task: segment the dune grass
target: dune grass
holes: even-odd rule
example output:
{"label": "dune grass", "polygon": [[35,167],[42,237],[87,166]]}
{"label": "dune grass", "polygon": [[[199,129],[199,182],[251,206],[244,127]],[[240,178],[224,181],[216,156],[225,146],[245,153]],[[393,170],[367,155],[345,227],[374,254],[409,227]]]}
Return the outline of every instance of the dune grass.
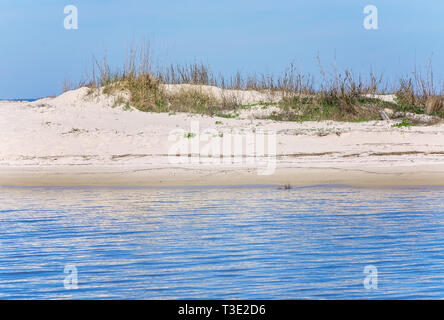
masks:
{"label": "dune grass", "polygon": [[[128,52],[126,61],[122,68],[112,72],[106,60],[100,63],[94,59],[91,79],[88,86],[93,90],[101,87],[106,95],[121,92],[128,92],[128,101],[119,99],[118,103],[130,105],[142,111],[157,112],[184,112],[231,117],[239,109],[248,107],[237,101],[236,96],[228,94],[221,98],[212,96],[200,86],[213,86],[226,90],[253,90],[279,95],[279,102],[263,101],[257,104],[265,106],[278,106],[282,112],[272,114],[269,119],[293,121],[320,120],[355,121],[380,120],[379,110],[386,108],[405,113],[428,114],[444,117],[444,90],[435,87],[431,64],[425,76],[416,71],[392,84],[384,80],[382,75],[371,73],[365,77],[355,74],[350,70],[325,72],[319,58],[320,80],[316,81],[314,76],[299,73],[293,63],[279,75],[244,75],[237,73],[228,79],[220,75],[216,76],[207,65],[200,63],[181,65],[171,65],[165,68],[153,67],[147,47],[143,46],[137,49],[132,49]],[[390,91],[396,95],[396,103],[391,103],[368,97],[374,95],[385,94]],[[191,88],[185,88],[172,92],[165,90],[166,84],[190,84],[195,86]]]}
{"label": "dune grass", "polygon": [[394,127],[398,127],[398,128],[402,127],[406,127],[415,126],[415,124],[411,123],[409,120],[405,119],[404,118],[401,122],[396,124],[392,125]]}

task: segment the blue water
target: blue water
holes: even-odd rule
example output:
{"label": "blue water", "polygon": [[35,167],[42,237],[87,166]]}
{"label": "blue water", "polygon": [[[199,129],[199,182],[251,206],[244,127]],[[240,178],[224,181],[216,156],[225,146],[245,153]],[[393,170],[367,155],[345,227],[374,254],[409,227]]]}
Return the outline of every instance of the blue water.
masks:
{"label": "blue water", "polygon": [[39,100],[35,98],[29,99],[31,98],[24,98],[22,99],[0,99],[0,101],[7,101],[22,102],[20,101],[28,102],[32,102],[37,100]]}
{"label": "blue water", "polygon": [[[397,188],[373,189],[338,186],[305,187],[279,191],[273,186],[255,187],[112,188],[0,188],[0,299],[34,298],[119,299],[303,299],[401,299],[444,298],[444,188]],[[66,289],[64,269],[69,264],[77,269],[78,289]],[[364,288],[364,268],[371,265],[377,268],[377,287]]]}

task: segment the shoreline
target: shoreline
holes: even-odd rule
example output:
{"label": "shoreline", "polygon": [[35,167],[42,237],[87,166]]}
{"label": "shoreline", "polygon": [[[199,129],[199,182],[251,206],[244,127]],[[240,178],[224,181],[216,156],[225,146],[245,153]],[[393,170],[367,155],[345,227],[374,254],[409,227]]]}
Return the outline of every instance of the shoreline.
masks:
{"label": "shoreline", "polygon": [[289,184],[293,186],[332,185],[343,185],[371,187],[420,186],[444,186],[444,164],[430,164],[426,165],[395,166],[385,167],[365,167],[365,169],[356,166],[326,167],[278,167],[273,175],[258,176],[255,168],[230,169],[226,168],[216,169],[193,167],[180,167],[170,168],[166,167],[126,166],[58,166],[38,167],[34,166],[20,167],[0,167],[0,186],[4,187],[53,186],[149,186],[153,187],[162,186],[214,186],[265,185],[282,185]]}
{"label": "shoreline", "polygon": [[[260,105],[242,110],[242,115],[236,118],[183,113],[162,113],[144,112],[115,105],[114,97],[105,95],[88,96],[88,88],[80,88],[53,98],[46,98],[31,102],[0,102],[0,157],[0,186],[177,186],[281,185],[306,186],[310,185],[399,186],[444,186],[444,125],[442,121],[434,125],[398,126],[400,120],[384,120],[360,122],[314,121],[277,121],[267,118],[266,113],[274,108]],[[270,175],[259,175],[261,169]],[[263,98],[250,93],[254,99]]]}

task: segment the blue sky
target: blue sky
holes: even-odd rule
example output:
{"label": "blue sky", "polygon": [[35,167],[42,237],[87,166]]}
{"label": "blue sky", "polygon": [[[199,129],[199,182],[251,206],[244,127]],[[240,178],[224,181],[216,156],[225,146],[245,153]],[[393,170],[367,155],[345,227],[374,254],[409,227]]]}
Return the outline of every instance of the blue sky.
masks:
{"label": "blue sky", "polygon": [[[433,0],[340,0],[333,1],[319,0],[226,0],[222,1],[194,0],[147,1],[137,0],[119,1],[115,0],[2,0],[0,4],[0,98],[29,98],[60,94],[64,80],[79,81],[89,68],[92,56],[101,57],[106,54],[111,65],[123,64],[127,48],[133,43],[145,39],[150,41],[155,59],[158,63],[202,61],[211,65],[214,71],[228,75],[238,70],[248,73],[278,73],[292,61],[303,72],[318,74],[317,52],[325,65],[332,65],[336,56],[337,66],[365,73],[372,69],[383,73],[389,77],[395,77],[412,71],[416,63],[423,66],[432,55],[435,74],[440,78],[444,69],[444,2]],[[75,5],[79,12],[79,30],[64,30],[63,23],[65,17],[63,10],[66,5]],[[378,9],[379,30],[367,30],[363,28],[364,7],[368,5],[375,5]]]}

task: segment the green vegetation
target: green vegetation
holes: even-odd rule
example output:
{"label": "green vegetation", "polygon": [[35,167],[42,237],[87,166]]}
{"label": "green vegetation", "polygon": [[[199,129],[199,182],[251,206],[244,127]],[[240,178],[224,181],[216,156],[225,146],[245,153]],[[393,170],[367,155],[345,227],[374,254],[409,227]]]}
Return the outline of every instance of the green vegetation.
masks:
{"label": "green vegetation", "polygon": [[255,106],[262,106],[264,108],[271,106],[277,106],[281,103],[277,102],[269,102],[259,101],[259,102],[252,104],[248,104],[239,106],[239,109],[248,109]]}
{"label": "green vegetation", "polygon": [[337,99],[333,97],[327,97],[321,94],[308,97],[296,97],[283,99],[279,105],[281,112],[272,114],[269,118],[273,120],[300,121],[318,121],[325,120],[348,121],[355,121],[359,122],[364,121],[378,120],[380,117],[378,110],[381,106],[381,101],[374,99],[357,98]]}
{"label": "green vegetation", "polygon": [[194,133],[187,133],[183,135],[185,136],[184,137],[188,139],[193,138],[197,135]]}
{"label": "green vegetation", "polygon": [[217,117],[227,118],[228,119],[233,119],[239,116],[239,114],[222,113],[221,113],[216,114]]}
{"label": "green vegetation", "polygon": [[414,126],[416,125],[412,123],[408,120],[407,119],[403,119],[402,122],[398,123],[399,124],[395,124],[391,127],[407,127]]}

